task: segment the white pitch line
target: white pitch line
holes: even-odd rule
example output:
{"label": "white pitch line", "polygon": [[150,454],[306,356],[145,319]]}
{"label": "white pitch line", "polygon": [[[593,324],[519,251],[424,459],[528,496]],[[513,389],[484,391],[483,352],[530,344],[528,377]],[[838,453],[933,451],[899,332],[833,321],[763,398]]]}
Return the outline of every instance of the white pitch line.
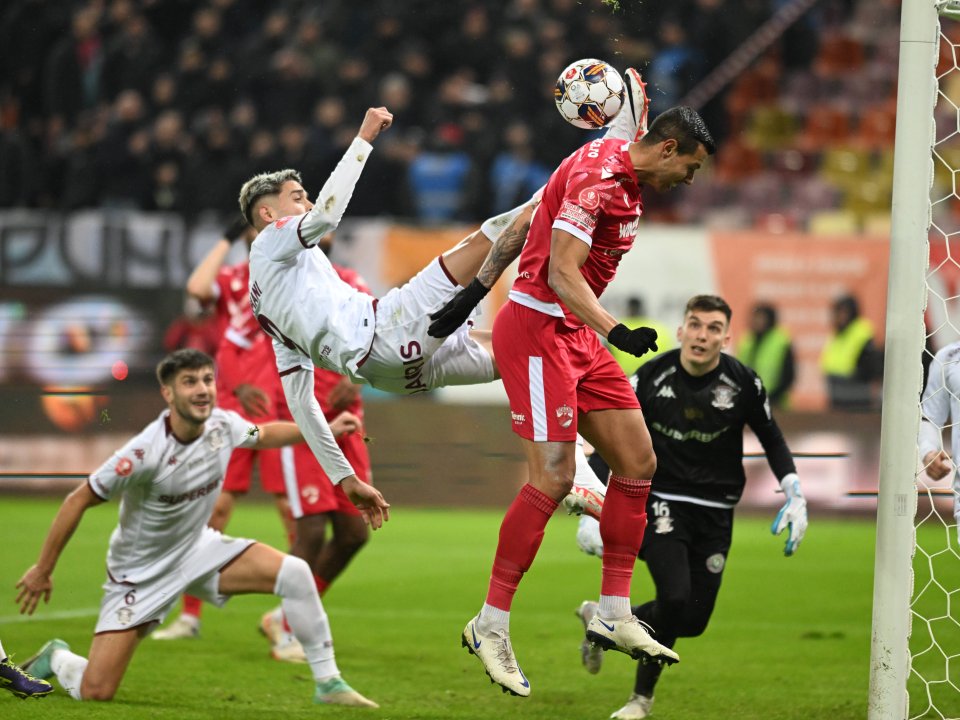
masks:
{"label": "white pitch line", "polygon": [[95,617],[99,615],[99,608],[85,608],[81,609],[47,612],[34,615],[20,615],[0,616],[0,625],[13,623],[40,622],[50,620],[54,620],[89,617]]}

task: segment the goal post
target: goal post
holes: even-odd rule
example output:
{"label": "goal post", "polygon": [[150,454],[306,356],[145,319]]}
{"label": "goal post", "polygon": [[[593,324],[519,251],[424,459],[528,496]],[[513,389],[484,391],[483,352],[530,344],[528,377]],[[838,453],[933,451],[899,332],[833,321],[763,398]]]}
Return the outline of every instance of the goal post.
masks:
{"label": "goal post", "polygon": [[904,0],[902,5],[891,230],[885,350],[881,446],[868,709],[868,720],[903,720],[908,717],[907,682],[910,670],[910,603],[913,586],[914,522],[916,507],[917,435],[920,421],[921,357],[924,344],[923,314],[926,302],[926,271],[928,264],[928,232],[931,218],[930,193],[933,174],[934,112],[937,90],[936,69],[939,39],[939,19],[935,0]]}

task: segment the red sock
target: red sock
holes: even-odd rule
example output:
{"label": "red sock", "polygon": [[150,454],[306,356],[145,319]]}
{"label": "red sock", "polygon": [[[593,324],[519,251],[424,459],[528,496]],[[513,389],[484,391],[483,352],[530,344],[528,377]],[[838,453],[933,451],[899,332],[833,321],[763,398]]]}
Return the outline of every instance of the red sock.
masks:
{"label": "red sock", "polygon": [[314,579],[319,595],[323,596],[326,591],[329,587],[330,583],[316,574],[313,575]]}
{"label": "red sock", "polygon": [[508,612],[522,576],[531,565],[543,538],[545,526],[559,504],[529,484],[525,484],[509,508],[502,523],[486,603]]}
{"label": "red sock", "polygon": [[282,627],[285,633],[292,633],[291,627],[288,625],[286,614],[283,612],[281,612],[282,622]]}
{"label": "red sock", "polygon": [[194,617],[199,618],[201,614],[201,608],[202,602],[199,598],[185,594],[183,597],[183,614],[189,615]]}
{"label": "red sock", "polygon": [[600,520],[600,532],[603,544],[601,595],[629,597],[632,575],[646,526],[646,514],[645,509],[651,483],[649,479],[634,479],[611,474]]}

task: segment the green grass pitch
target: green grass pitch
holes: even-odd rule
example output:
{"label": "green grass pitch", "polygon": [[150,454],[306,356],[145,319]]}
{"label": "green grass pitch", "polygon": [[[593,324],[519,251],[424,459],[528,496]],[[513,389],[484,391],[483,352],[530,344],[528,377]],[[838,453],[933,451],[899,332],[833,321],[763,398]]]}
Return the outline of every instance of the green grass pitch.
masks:
{"label": "green grass pitch", "polygon": [[[608,653],[600,675],[587,675],[579,663],[580,625],[573,612],[581,600],[595,595],[599,586],[600,563],[576,550],[574,518],[554,517],[534,567],[523,582],[513,607],[512,636],[519,660],[534,688],[530,699],[511,698],[489,683],[478,661],[460,647],[460,631],[483,601],[501,515],[500,511],[395,509],[392,518],[333,587],[324,601],[333,626],[338,661],[347,681],[382,705],[379,711],[318,707],[311,704],[312,684],[307,667],[273,662],[256,628],[260,614],[276,602],[271,596],[236,597],[222,610],[206,607],[199,641],[143,642],[112,704],[77,703],[60,690],[40,701],[22,701],[0,694],[0,718],[332,718],[379,717],[385,719],[480,718],[606,718],[626,700],[632,689],[634,662],[622,654]],[[782,557],[782,539],[770,536],[767,517],[740,517],[716,612],[705,636],[678,642],[682,663],[663,672],[654,716],[676,720],[714,718],[798,720],[864,718],[867,700],[874,535],[874,523],[855,519],[820,519],[815,516],[797,557]],[[78,653],[87,653],[99,599],[107,539],[118,515],[115,503],[90,509],[55,572],[53,598],[31,621],[16,615],[13,585],[37,553],[59,501],[4,497],[0,505],[0,540],[4,605],[0,605],[0,641],[21,661],[52,636],[64,637]],[[280,525],[271,506],[240,503],[229,532],[282,546]],[[633,601],[647,600],[653,590],[642,562],[634,581]]]}

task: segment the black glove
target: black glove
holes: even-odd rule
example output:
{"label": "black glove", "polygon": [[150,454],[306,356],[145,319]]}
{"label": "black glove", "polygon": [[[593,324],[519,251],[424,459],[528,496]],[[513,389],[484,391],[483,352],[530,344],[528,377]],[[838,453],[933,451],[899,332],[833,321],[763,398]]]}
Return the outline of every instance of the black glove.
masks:
{"label": "black glove", "polygon": [[246,219],[241,216],[237,216],[235,220],[224,230],[223,237],[232,243],[241,238],[250,226]]}
{"label": "black glove", "polygon": [[656,343],[657,335],[656,330],[646,327],[641,327],[631,330],[621,323],[612,328],[607,337],[610,344],[617,348],[634,356],[639,357],[651,350],[655,351],[659,348]]}
{"label": "black glove", "polygon": [[478,279],[474,278],[469,285],[458,292],[449,302],[436,312],[429,315],[432,322],[428,329],[428,333],[431,337],[440,338],[449,336],[467,320],[471,313],[488,293],[489,289],[482,284]]}

